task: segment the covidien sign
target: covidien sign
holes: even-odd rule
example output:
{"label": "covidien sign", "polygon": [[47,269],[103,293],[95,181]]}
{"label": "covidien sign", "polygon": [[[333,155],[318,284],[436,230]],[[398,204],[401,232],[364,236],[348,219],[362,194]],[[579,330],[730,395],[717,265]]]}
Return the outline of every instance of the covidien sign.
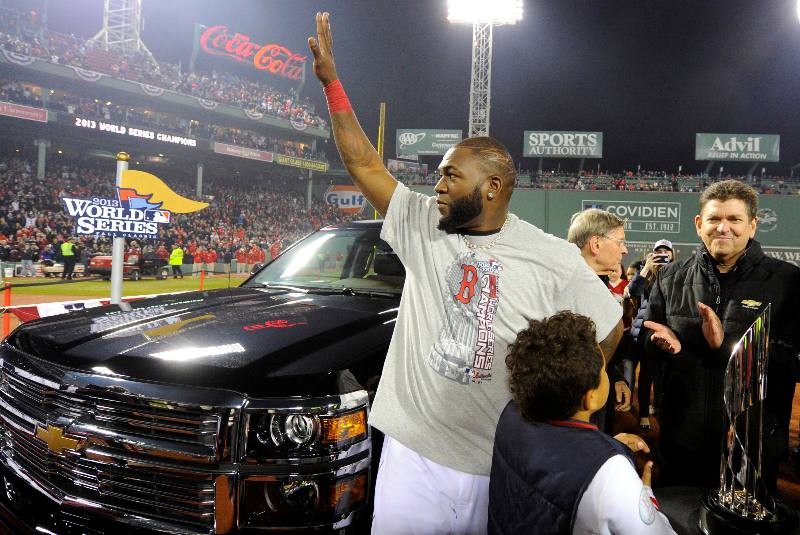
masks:
{"label": "covidien sign", "polygon": [[624,229],[632,231],[641,232],[680,233],[680,226],[681,202],[655,202],[627,201],[623,202],[608,200],[582,200],[582,210],[590,208],[598,208],[612,213],[625,220]]}

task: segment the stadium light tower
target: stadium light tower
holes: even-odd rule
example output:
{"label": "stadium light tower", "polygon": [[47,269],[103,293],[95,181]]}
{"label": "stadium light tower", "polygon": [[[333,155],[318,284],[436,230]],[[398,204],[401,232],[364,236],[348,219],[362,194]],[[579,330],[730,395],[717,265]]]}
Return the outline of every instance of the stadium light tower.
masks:
{"label": "stadium light tower", "polygon": [[473,23],[473,32],[470,101],[469,124],[469,136],[485,136],[489,134],[490,121],[492,38],[494,25],[513,24],[522,18],[522,0],[494,0],[490,2],[483,0],[448,0],[448,21],[452,23]]}
{"label": "stadium light tower", "polygon": [[143,23],[141,4],[142,0],[104,0],[103,28],[89,40],[101,43],[103,48],[122,52],[143,51],[152,63],[157,64],[149,50],[141,40],[140,35]]}

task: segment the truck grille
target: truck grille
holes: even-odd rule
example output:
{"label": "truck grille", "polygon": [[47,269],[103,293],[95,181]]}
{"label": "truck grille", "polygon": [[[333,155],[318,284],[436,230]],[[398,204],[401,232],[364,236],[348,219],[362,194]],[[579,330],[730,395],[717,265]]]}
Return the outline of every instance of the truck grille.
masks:
{"label": "truck grille", "polygon": [[[60,384],[0,360],[0,415],[3,425],[0,443],[4,457],[21,468],[57,501],[66,496],[81,498],[137,516],[177,523],[208,532],[214,528],[215,474],[223,455],[221,424],[233,417],[223,410],[162,400],[148,399],[109,387],[92,387]],[[60,436],[73,437],[80,446],[62,449],[49,445],[43,433],[49,426]]]}

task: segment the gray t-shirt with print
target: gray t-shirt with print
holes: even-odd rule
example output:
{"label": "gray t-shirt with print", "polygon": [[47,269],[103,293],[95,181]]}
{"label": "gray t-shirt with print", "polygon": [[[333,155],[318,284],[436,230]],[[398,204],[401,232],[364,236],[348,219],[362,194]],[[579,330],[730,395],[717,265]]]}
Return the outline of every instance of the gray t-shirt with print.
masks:
{"label": "gray t-shirt with print", "polygon": [[574,245],[546,233],[510,213],[504,234],[488,250],[469,249],[460,235],[449,235],[436,229],[440,215],[434,199],[398,184],[391,200],[381,236],[390,244],[406,267],[406,281],[394,333],[370,418],[370,424],[433,462],[467,473],[489,475],[495,429],[500,413],[509,400],[505,360],[507,347],[531,319],[542,319],[564,309],[591,317],[597,326],[598,341],[606,337],[620,319],[622,310],[607,288],[589,268]]}

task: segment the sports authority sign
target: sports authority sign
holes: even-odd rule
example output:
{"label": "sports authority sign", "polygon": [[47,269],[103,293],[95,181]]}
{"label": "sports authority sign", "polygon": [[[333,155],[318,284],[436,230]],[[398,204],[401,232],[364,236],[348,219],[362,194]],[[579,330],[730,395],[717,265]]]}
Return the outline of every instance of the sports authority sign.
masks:
{"label": "sports authority sign", "polygon": [[696,160],[727,161],[772,162],[778,162],[780,154],[780,135],[696,133]]}
{"label": "sports authority sign", "polygon": [[523,156],[545,158],[602,158],[603,142],[603,132],[552,131],[524,131]]}
{"label": "sports authority sign", "polygon": [[680,224],[681,202],[652,202],[630,201],[594,200],[582,200],[582,210],[590,208],[596,208],[604,210],[616,215],[625,220],[624,230],[640,232],[680,233]]}
{"label": "sports authority sign", "polygon": [[462,139],[462,130],[408,129],[398,129],[396,132],[396,153],[398,157],[414,156],[421,155],[443,155]]}
{"label": "sports authority sign", "polygon": [[299,81],[303,78],[307,56],[298,54],[283,46],[275,43],[257,44],[251,41],[249,36],[235,32],[231,34],[225,25],[213,25],[205,28],[199,39],[199,43],[202,50],[211,55],[222,56],[241,62],[252,61],[253,68],[292,80]]}

